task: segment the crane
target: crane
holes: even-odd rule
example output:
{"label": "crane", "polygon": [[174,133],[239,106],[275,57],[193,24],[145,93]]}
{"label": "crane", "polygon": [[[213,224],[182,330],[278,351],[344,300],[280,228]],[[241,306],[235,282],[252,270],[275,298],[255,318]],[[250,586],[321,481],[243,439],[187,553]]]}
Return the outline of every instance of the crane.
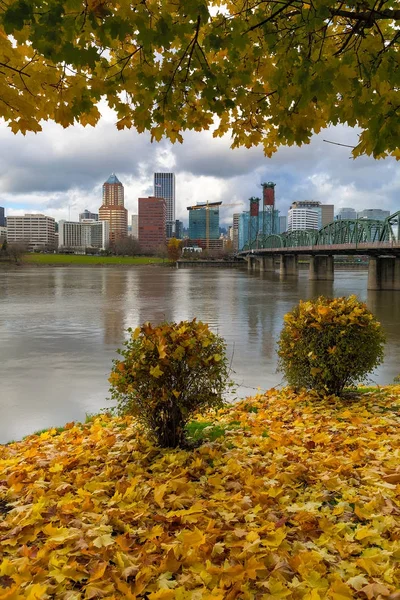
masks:
{"label": "crane", "polygon": [[223,208],[228,207],[238,206],[242,206],[243,204],[242,202],[238,203],[230,203],[222,205],[222,201],[218,202],[212,202],[210,203],[207,199],[207,202],[203,204],[199,204],[192,206],[188,207],[188,209],[196,210],[197,209],[206,209],[206,250],[209,251],[209,235],[210,237],[209,231],[210,227],[209,218],[209,210],[213,208],[219,206],[217,207],[223,206]]}

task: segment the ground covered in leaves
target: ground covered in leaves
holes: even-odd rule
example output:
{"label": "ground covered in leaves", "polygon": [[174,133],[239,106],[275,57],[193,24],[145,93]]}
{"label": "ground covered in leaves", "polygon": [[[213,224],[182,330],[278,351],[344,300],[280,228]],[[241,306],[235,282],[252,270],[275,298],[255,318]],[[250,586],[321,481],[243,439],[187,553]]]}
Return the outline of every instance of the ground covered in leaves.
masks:
{"label": "ground covered in leaves", "polygon": [[[69,424],[62,434],[52,430],[0,448],[0,600],[80,599],[217,600],[264,600],[276,598],[345,600],[352,598],[399,599],[400,526],[399,521],[400,464],[399,455],[400,387],[390,387],[344,402],[313,399],[308,393],[298,396],[287,390],[265,394],[220,411],[216,419],[218,434],[194,450],[160,450],[149,443],[133,419],[99,416],[86,425]],[[203,435],[215,431],[213,427],[204,428]]]}

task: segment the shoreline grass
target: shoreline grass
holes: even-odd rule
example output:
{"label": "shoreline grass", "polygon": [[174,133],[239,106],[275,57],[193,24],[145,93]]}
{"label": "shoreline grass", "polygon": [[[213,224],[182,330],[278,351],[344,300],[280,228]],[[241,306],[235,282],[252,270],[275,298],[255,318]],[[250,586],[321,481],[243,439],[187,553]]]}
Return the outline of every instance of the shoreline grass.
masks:
{"label": "shoreline grass", "polygon": [[138,256],[136,257],[114,256],[101,256],[79,255],[51,254],[33,254],[24,255],[22,261],[22,265],[63,265],[70,266],[77,265],[81,266],[100,265],[104,266],[111,265],[138,265],[159,264],[168,263],[167,259],[155,257]]}
{"label": "shoreline grass", "polygon": [[163,600],[218,600],[249,599],[337,600],[395,598],[400,584],[397,568],[400,555],[398,497],[400,478],[398,441],[400,385],[363,392],[356,398],[345,400],[286,389],[272,390],[206,415],[188,428],[191,436],[204,442],[192,449],[160,449],[147,439],[133,417],[91,416],[85,424],[68,423],[59,433],[55,428],[0,449],[1,486],[0,493],[1,546],[3,558],[0,581],[2,597],[17,600],[48,598],[82,600],[101,598]]}

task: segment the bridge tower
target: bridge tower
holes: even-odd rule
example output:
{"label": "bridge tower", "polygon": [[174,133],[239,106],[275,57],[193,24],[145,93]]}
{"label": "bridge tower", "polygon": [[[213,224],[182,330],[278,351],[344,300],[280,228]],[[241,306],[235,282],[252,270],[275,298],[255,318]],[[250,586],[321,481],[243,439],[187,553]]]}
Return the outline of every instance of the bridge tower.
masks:
{"label": "bridge tower", "polygon": [[276,184],[273,182],[261,183],[263,190],[263,203],[262,226],[262,232],[263,236],[267,236],[280,232],[277,229],[277,216],[275,208],[275,188]]}
{"label": "bridge tower", "polygon": [[251,197],[250,200],[249,230],[249,238],[248,242],[249,246],[249,249],[253,249],[257,248],[258,243],[259,229],[259,207],[260,199],[255,197]]}

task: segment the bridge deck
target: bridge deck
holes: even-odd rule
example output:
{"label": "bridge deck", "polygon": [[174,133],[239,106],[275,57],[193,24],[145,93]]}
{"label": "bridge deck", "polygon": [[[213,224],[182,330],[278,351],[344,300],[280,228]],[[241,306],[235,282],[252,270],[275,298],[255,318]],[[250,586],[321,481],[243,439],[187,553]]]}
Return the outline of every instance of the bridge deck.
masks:
{"label": "bridge deck", "polygon": [[364,242],[349,244],[318,245],[310,246],[300,246],[273,248],[268,248],[248,250],[239,252],[238,255],[244,257],[248,255],[261,256],[275,254],[291,254],[314,255],[322,254],[323,255],[341,255],[355,254],[375,256],[400,256],[400,242],[391,242]]}

